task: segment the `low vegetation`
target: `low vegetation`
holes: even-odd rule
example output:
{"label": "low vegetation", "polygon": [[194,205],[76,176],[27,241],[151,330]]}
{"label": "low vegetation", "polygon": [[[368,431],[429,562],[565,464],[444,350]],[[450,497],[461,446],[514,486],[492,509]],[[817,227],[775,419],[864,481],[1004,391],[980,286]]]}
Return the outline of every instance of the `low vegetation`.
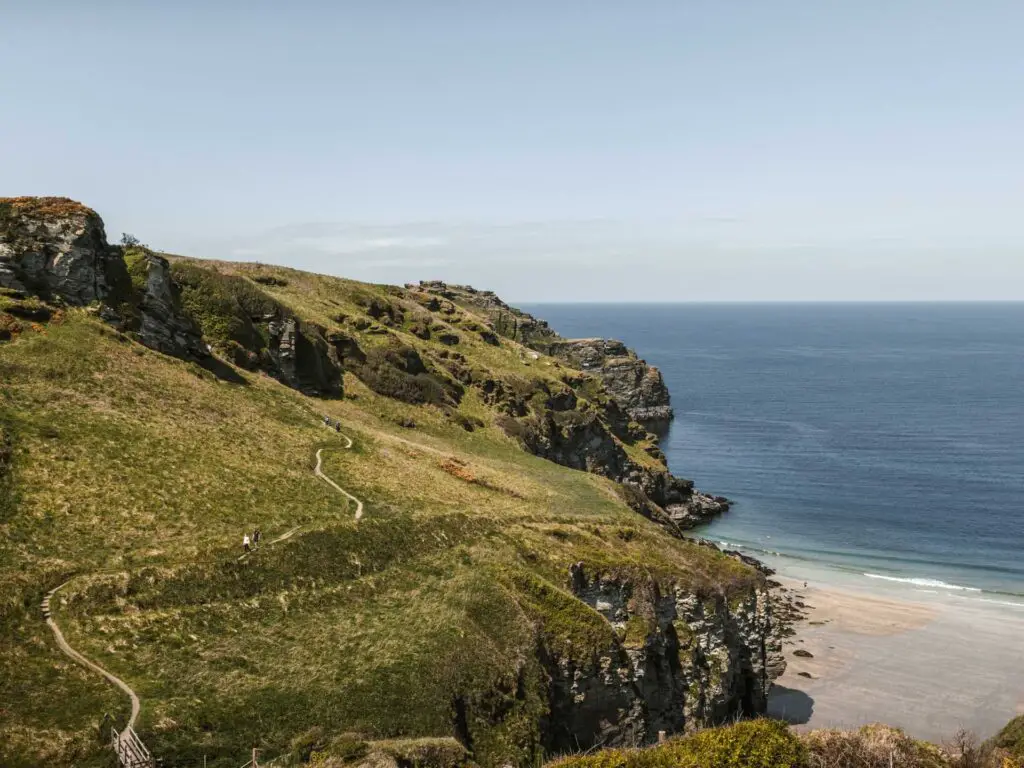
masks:
{"label": "low vegetation", "polygon": [[705,730],[690,736],[672,739],[663,744],[643,749],[604,750],[591,754],[566,757],[549,763],[548,768],[1019,768],[1024,764],[1002,739],[1002,734],[990,744],[981,744],[964,733],[956,735],[949,744],[942,747],[909,737],[899,729],[877,724],[854,730],[825,729],[799,734],[778,721],[758,720]]}

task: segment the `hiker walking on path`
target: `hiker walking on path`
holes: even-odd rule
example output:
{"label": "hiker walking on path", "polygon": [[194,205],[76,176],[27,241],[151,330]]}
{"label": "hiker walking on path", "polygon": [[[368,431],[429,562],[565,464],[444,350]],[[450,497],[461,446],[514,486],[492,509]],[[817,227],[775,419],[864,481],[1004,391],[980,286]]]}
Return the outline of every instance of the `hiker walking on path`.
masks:
{"label": "hiker walking on path", "polygon": [[250,537],[248,533],[243,534],[243,548],[245,553],[249,553],[251,551],[250,542]]}

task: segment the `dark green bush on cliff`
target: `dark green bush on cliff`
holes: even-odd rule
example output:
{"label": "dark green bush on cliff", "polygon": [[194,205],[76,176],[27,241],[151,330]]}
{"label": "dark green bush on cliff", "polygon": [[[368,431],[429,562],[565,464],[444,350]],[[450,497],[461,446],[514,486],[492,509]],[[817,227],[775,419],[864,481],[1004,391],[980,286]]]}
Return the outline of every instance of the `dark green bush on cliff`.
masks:
{"label": "dark green bush on cliff", "polygon": [[177,262],[172,265],[172,278],[181,290],[181,302],[183,307],[201,327],[203,334],[211,343],[223,345],[233,342],[253,351],[260,348],[266,344],[252,319],[280,314],[281,306],[246,279],[232,275],[226,275],[186,262]]}
{"label": "dark green bush on cliff", "polygon": [[375,392],[407,403],[441,405],[459,402],[463,393],[461,387],[430,370],[416,351],[405,345],[395,344],[390,346],[373,348],[367,350],[365,360],[354,371],[359,378]]}
{"label": "dark green bush on cliff", "polygon": [[1006,750],[1015,757],[1024,762],[1024,714],[1010,721],[993,740],[996,747]]}
{"label": "dark green bush on cliff", "polygon": [[753,720],[726,727],[708,729],[691,736],[672,740],[659,746],[643,749],[616,749],[600,751],[592,754],[565,758],[549,764],[550,768],[803,768],[810,765],[805,747],[783,722],[767,720]]}

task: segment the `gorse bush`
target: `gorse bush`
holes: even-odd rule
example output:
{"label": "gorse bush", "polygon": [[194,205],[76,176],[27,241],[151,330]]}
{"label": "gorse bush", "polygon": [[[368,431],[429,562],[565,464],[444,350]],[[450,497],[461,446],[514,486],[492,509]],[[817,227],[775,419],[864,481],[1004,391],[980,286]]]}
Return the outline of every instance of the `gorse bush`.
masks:
{"label": "gorse bush", "polygon": [[1017,760],[1017,765],[1024,765],[1024,714],[1010,721],[993,740],[994,747],[1005,750]]}

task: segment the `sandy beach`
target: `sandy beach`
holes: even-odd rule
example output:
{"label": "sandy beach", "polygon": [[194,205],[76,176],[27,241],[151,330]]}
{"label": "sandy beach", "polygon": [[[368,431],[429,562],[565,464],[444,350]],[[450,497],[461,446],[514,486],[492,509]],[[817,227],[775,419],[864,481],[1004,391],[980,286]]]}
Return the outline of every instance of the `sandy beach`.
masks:
{"label": "sandy beach", "polygon": [[901,727],[914,736],[940,742],[949,739],[962,727],[984,738],[993,734],[1015,715],[1024,713],[1024,610],[951,595],[907,590],[906,595],[812,582],[805,588],[803,580],[776,577],[806,605],[808,616],[784,646],[788,667],[770,696],[769,713],[801,728],[852,727],[879,721]]}

